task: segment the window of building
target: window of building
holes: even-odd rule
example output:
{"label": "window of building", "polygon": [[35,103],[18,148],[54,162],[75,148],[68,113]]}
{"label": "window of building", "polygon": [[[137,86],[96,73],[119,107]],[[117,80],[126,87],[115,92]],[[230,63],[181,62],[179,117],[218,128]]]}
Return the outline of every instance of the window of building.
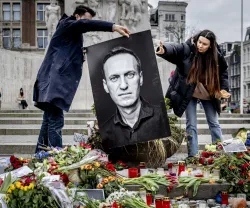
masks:
{"label": "window of building", "polygon": [[48,33],[46,29],[38,29],[37,32],[37,42],[38,48],[46,48],[48,43],[47,41]]}
{"label": "window of building", "polygon": [[13,3],[13,20],[16,21],[20,21],[21,17],[21,8],[20,3]]}
{"label": "window of building", "polygon": [[183,13],[181,16],[181,21],[185,21],[185,15]]}
{"label": "window of building", "polygon": [[7,49],[11,47],[11,33],[10,29],[3,29],[3,48],[6,48]]}
{"label": "window of building", "polygon": [[3,20],[6,21],[10,21],[11,19],[11,4],[9,3],[3,3]]}
{"label": "window of building", "polygon": [[250,61],[250,48],[248,47],[247,51],[248,49],[248,61]]}
{"label": "window of building", "polygon": [[16,48],[20,48],[21,44],[21,33],[20,29],[13,29],[13,34],[12,32],[13,36],[13,47]]}
{"label": "window of building", "polygon": [[250,84],[248,84],[248,97],[250,97]]}
{"label": "window of building", "polygon": [[244,85],[244,93],[243,97],[247,97],[247,94],[246,85]]}
{"label": "window of building", "polygon": [[244,54],[243,59],[245,60],[243,60],[245,63],[246,59],[246,49],[244,49],[243,56]]}
{"label": "window of building", "polygon": [[165,14],[165,20],[168,21],[175,21],[175,14]]}
{"label": "window of building", "polygon": [[247,66],[247,73],[248,73],[247,77],[250,77],[250,66]]}
{"label": "window of building", "polygon": [[47,5],[50,5],[47,3],[38,3],[37,6],[37,20],[40,21],[45,21],[45,10]]}

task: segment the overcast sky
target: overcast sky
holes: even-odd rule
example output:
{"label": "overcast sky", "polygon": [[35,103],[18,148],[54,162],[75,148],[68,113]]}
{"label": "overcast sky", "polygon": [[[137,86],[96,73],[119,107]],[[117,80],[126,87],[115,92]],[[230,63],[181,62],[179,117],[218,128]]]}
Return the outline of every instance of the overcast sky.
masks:
{"label": "overcast sky", "polygon": [[[241,41],[241,0],[187,0],[188,5],[186,11],[186,25],[192,28],[196,28],[199,30],[205,29],[209,29],[213,31],[216,35],[219,43],[223,42],[232,41]],[[250,27],[250,0],[243,0],[244,4],[243,20],[244,36],[245,39],[245,32],[247,27]],[[155,7],[157,7],[159,0],[149,0],[147,1]]]}

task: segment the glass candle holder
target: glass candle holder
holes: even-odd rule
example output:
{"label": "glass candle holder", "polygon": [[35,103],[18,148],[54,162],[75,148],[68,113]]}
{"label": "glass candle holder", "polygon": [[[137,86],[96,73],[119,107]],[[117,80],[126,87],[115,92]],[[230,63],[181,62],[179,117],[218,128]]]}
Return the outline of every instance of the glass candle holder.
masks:
{"label": "glass candle holder", "polygon": [[229,204],[228,201],[228,193],[225,191],[224,190],[221,194],[222,200],[221,204],[224,205],[228,205]]}
{"label": "glass candle holder", "polygon": [[128,174],[129,178],[134,178],[138,177],[138,169],[136,168],[129,168],[128,170]]}

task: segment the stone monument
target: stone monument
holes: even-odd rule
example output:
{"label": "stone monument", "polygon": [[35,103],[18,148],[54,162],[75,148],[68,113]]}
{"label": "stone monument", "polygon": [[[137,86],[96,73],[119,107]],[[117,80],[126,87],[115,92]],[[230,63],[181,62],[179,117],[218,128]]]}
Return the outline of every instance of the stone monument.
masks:
{"label": "stone monument", "polygon": [[58,23],[60,18],[61,18],[61,10],[60,6],[57,5],[57,1],[55,0],[50,0],[50,5],[46,6],[45,11],[45,19],[46,25],[48,32],[48,45],[55,31],[56,31],[56,27]]}
{"label": "stone monument", "polygon": [[[93,19],[109,21],[121,25],[128,27],[131,33],[139,32],[151,29],[148,19],[148,9],[147,0],[66,0],[65,3],[65,12],[68,16],[72,15],[77,5],[84,5],[89,7],[96,11],[96,15]],[[72,109],[83,109],[90,108],[94,102],[93,100],[91,87],[88,69],[88,64],[85,62],[83,65],[83,73],[81,81],[77,92],[72,105]],[[118,33],[99,32],[90,32],[83,34],[85,47],[105,41],[119,37],[121,37]]]}

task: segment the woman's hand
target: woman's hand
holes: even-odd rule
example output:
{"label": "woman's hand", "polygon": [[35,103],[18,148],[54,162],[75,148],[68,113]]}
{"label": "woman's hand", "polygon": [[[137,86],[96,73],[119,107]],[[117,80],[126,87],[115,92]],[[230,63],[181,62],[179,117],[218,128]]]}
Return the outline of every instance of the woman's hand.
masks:
{"label": "woman's hand", "polygon": [[161,40],[160,42],[159,51],[156,51],[156,55],[157,54],[161,55],[165,53],[165,49],[163,48],[163,44]]}
{"label": "woman's hand", "polygon": [[227,99],[232,95],[229,93],[225,90],[221,90],[220,93],[221,93],[221,97],[225,99]]}

